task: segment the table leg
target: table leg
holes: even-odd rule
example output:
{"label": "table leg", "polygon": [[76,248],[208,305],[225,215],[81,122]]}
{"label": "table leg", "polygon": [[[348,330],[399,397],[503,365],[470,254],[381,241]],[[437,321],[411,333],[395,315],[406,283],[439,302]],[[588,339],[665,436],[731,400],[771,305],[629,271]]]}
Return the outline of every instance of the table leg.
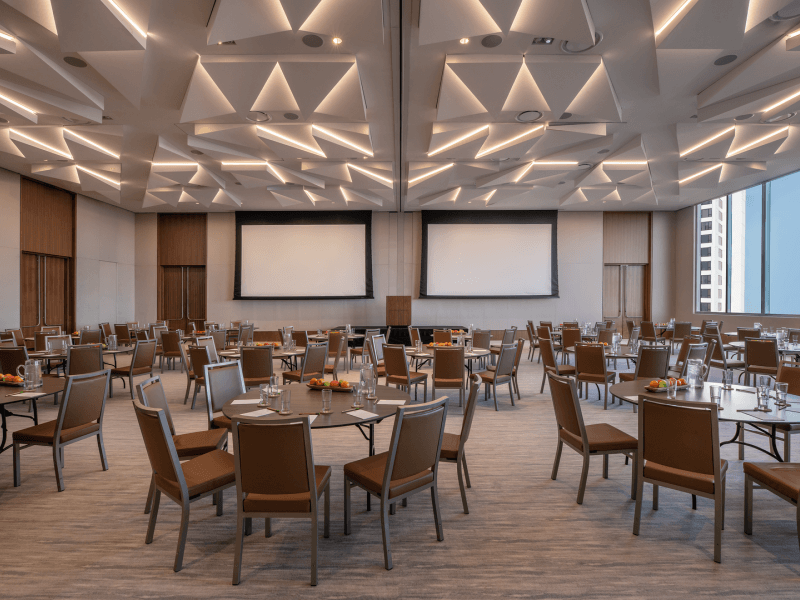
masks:
{"label": "table leg", "polygon": [[[771,426],[771,434],[770,436],[773,453],[776,459],[780,462],[784,462],[778,450],[776,443],[776,427],[773,423]],[[788,435],[788,432],[784,434],[784,435]]]}
{"label": "table leg", "polygon": [[2,406],[0,406],[0,415],[2,418],[2,424],[0,425],[2,428],[2,442],[0,442],[0,454],[6,449],[7,429],[7,414],[5,408]]}
{"label": "table leg", "polygon": [[[375,454],[374,441],[374,424],[369,424],[369,435],[368,439],[369,451],[369,456],[373,456]],[[367,491],[367,511],[371,511],[371,494]]]}

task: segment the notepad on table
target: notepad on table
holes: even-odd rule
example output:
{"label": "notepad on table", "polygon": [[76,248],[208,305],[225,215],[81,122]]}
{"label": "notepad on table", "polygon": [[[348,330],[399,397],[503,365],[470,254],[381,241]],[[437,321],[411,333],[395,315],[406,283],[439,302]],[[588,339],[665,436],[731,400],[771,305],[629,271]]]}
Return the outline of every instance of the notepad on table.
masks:
{"label": "notepad on table", "polygon": [[241,417],[259,417],[277,413],[276,411],[266,408],[268,409],[263,409],[242,414]]}
{"label": "notepad on table", "polygon": [[346,414],[348,414],[362,420],[374,418],[378,416],[377,414],[364,410],[354,410],[356,411],[351,411]]}
{"label": "notepad on table", "polygon": [[379,400],[376,404],[383,405],[395,405],[399,406],[401,405],[405,405],[406,401],[404,400]]}
{"label": "notepad on table", "polygon": [[257,398],[253,399],[247,399],[233,400],[231,404],[234,405],[253,404],[257,404],[261,400]]}

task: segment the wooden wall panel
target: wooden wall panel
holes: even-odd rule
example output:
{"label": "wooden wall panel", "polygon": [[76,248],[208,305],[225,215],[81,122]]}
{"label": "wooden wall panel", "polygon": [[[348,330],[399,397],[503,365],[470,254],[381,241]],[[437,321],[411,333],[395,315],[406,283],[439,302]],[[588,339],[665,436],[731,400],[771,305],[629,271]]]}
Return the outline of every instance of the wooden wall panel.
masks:
{"label": "wooden wall panel", "polygon": [[57,257],[45,257],[44,262],[44,278],[45,285],[44,292],[46,312],[43,316],[44,325],[60,325],[63,330],[68,330],[70,309],[69,298],[69,259]]}
{"label": "wooden wall panel", "polygon": [[[161,267],[162,280],[161,289],[161,301],[159,304],[159,312],[158,316],[159,320],[178,321],[184,319],[185,310],[183,305],[185,304],[184,291],[183,268],[178,266]],[[174,327],[180,327],[180,324]]]}
{"label": "wooden wall panel", "polygon": [[190,266],[205,266],[207,253],[207,214],[175,214],[159,213],[158,218],[158,264],[164,266],[173,265]]}
{"label": "wooden wall panel", "polygon": [[406,326],[411,325],[411,296],[386,296],[386,324],[389,326]]}
{"label": "wooden wall panel", "polygon": [[648,264],[650,253],[650,222],[651,214],[647,212],[605,212],[604,217],[604,264]]}
{"label": "wooden wall panel", "polygon": [[35,254],[21,253],[20,272],[20,325],[26,337],[32,336],[39,322],[39,304],[38,293],[39,283],[38,258]]}
{"label": "wooden wall panel", "polygon": [[187,289],[188,300],[187,313],[188,311],[187,319],[195,322],[198,329],[203,329],[203,322],[206,318],[206,271],[205,267],[191,267],[187,269],[188,274]]}
{"label": "wooden wall panel", "polygon": [[20,224],[21,230],[20,251],[66,257],[72,257],[74,250],[74,231],[75,197],[72,193],[30,180],[23,177],[21,181],[20,200]]}

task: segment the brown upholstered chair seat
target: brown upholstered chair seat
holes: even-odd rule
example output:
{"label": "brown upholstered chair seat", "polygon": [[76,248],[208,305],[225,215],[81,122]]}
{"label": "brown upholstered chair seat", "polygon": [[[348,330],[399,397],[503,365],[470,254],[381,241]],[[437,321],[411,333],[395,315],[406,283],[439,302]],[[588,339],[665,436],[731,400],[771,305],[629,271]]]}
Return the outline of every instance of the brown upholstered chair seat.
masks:
{"label": "brown upholstered chair seat", "polygon": [[[638,450],[638,443],[637,439],[616,428],[609,424],[602,423],[585,426],[590,452],[621,450]],[[580,451],[583,452],[583,444],[580,437],[562,428],[559,432],[562,438]]]}
{"label": "brown upholstered chair seat", "polygon": [[[495,379],[494,371],[485,371],[476,374],[480,376],[482,383],[493,383]],[[506,375],[498,377],[498,383],[505,383],[511,380],[511,375]]]}
{"label": "brown upholstered chair seat", "polygon": [[795,424],[777,423],[775,426],[778,431],[790,431],[788,432],[800,431],[800,424]]}
{"label": "brown upholstered chair seat", "polygon": [[[659,464],[648,460],[644,465],[644,477],[658,480],[678,486],[696,490],[710,494],[714,494],[714,475],[682,470]],[[720,475],[724,476],[728,467],[728,461],[722,458],[721,463]]]}
{"label": "brown upholstered chair seat", "polygon": [[244,377],[245,387],[254,387],[259,386],[262,384],[269,384],[271,378],[267,377],[251,377],[253,378]]}
{"label": "brown upholstered chair seat", "polygon": [[[608,381],[613,381],[617,373],[613,371],[608,371],[605,379],[602,374],[582,373],[577,374],[580,381],[595,383],[605,383]],[[559,366],[559,370],[563,372],[563,368]]]}
{"label": "brown upholstered chair seat", "polygon": [[[760,366],[752,365],[746,369],[751,373],[757,374],[777,376],[778,372],[777,367]],[[730,366],[730,360],[729,363]]]}
{"label": "brown upholstered chair seat", "polygon": [[[558,365],[558,371],[561,376],[567,375],[572,375],[576,374],[576,367],[573,365]],[[546,371],[556,374],[555,369],[545,366]]]}
{"label": "brown upholstered chair seat", "polygon": [[132,373],[133,375],[137,375],[148,374],[152,372],[152,368],[149,366],[143,366],[141,367],[135,367],[132,369],[129,367],[118,367],[111,369],[112,375],[127,376]]}
{"label": "brown upholstered chair seat", "polygon": [[[289,512],[298,513],[311,511],[310,492],[288,494],[261,494],[251,493],[246,496],[243,502],[244,512]],[[332,470],[330,466],[314,465],[317,491],[317,497],[321,496],[331,476]]]}
{"label": "brown upholstered chair seat", "polygon": [[744,473],[797,502],[800,495],[800,464],[796,463],[756,463],[744,462],[743,467]]}
{"label": "brown upholstered chair seat", "polygon": [[181,358],[181,353],[178,349],[177,351],[168,351],[161,353],[164,357],[171,358]]}
{"label": "brown upholstered chair seat", "polygon": [[[302,370],[295,370],[293,371],[289,371],[282,373],[282,377],[284,381],[286,380],[295,381],[299,382],[301,376]],[[307,380],[308,379],[320,377],[324,375],[318,372],[316,373],[306,373]]]}
{"label": "brown upholstered chair seat", "polygon": [[[207,492],[224,485],[235,482],[235,472],[233,455],[221,450],[215,450],[180,464],[187,484],[189,496],[192,497]],[[169,492],[174,498],[180,498],[180,486],[175,482],[170,481],[155,473],[156,482],[158,486]]]}
{"label": "brown upholstered chair seat", "polygon": [[[56,428],[57,420],[47,422],[13,432],[12,439],[17,442],[26,443],[37,443],[52,444]],[[85,435],[99,431],[99,424],[95,423],[89,424],[62,430],[60,443],[65,443]]]}
{"label": "brown upholstered chair seat", "polygon": [[464,380],[461,378],[434,378],[434,388],[446,389],[452,387],[458,388],[464,385]]}
{"label": "brown upholstered chair seat", "polygon": [[[727,360],[727,367],[731,369],[745,369],[745,362],[740,360]],[[710,362],[711,367],[721,369],[726,368],[722,361],[712,359]]]}
{"label": "brown upholstered chair seat", "polygon": [[[384,473],[389,452],[385,452],[350,463],[344,465],[344,474],[369,490],[379,495],[382,489]],[[390,486],[389,499],[406,493],[433,481],[433,473],[430,469],[408,477],[391,481]]]}
{"label": "brown upholstered chair seat", "polygon": [[452,460],[456,460],[458,452],[461,437],[459,434],[445,433],[443,435],[442,447],[439,458]]}
{"label": "brown upholstered chair seat", "polygon": [[[419,383],[425,381],[427,381],[428,375],[427,373],[413,372],[409,372],[409,379],[411,384]],[[388,376],[386,380],[387,386],[388,384],[399,385],[407,385],[407,382],[405,378],[400,376]]]}
{"label": "brown upholstered chair seat", "polygon": [[227,439],[227,430],[223,428],[194,432],[183,434],[174,435],[173,440],[177,454],[179,458],[194,456],[204,454],[216,450],[223,439]]}
{"label": "brown upholstered chair seat", "polygon": [[634,381],[635,377],[635,373],[619,373],[618,377],[621,382],[625,382]]}
{"label": "brown upholstered chair seat", "polygon": [[213,418],[212,423],[215,427],[230,430],[232,429],[232,424],[230,419],[224,415],[220,414],[220,415]]}

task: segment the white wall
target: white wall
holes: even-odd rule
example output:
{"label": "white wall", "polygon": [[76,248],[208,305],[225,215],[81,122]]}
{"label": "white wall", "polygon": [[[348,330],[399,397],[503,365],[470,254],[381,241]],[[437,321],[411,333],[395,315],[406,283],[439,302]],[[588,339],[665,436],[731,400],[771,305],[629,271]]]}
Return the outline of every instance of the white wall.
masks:
{"label": "white wall", "polygon": [[157,279],[158,275],[157,260],[157,214],[135,214],[135,229],[136,233],[135,242],[135,316],[133,320],[143,323],[150,323],[157,320]]}
{"label": "white wall", "polygon": [[0,236],[0,264],[2,268],[3,278],[0,287],[0,329],[19,328],[20,310],[20,175],[0,169],[0,216],[2,214],[3,232]]}
{"label": "white wall", "polygon": [[134,253],[136,234],[134,213],[78,194],[76,204],[76,322],[78,327],[89,325],[95,328],[100,322],[119,323],[133,320],[135,312],[135,288]]}

